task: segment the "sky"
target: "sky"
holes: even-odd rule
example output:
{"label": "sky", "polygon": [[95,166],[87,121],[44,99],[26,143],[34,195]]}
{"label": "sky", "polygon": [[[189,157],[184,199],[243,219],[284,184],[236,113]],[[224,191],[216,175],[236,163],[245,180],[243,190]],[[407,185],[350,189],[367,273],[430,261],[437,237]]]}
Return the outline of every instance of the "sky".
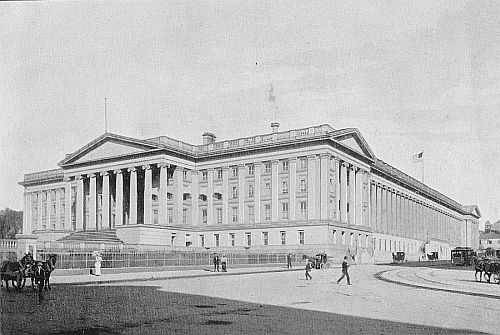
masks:
{"label": "sky", "polygon": [[[336,129],[357,127],[378,158],[419,180],[460,203],[478,205],[485,221],[500,220],[500,1],[315,1],[104,1],[0,2],[0,208],[23,209],[23,188],[19,184],[24,174],[58,168],[59,161],[105,132],[104,99],[107,98],[108,132],[141,139],[164,135],[194,144],[202,144],[202,132],[213,132],[220,141],[271,132],[270,122],[280,122],[280,131],[327,123]],[[413,163],[412,157],[423,150],[424,163]],[[269,100],[270,85],[276,98],[273,105]]]}

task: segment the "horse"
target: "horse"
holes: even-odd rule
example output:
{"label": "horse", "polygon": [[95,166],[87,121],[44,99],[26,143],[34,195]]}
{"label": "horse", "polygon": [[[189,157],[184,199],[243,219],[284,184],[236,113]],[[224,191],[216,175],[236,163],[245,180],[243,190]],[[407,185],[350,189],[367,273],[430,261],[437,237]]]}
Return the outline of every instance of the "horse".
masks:
{"label": "horse", "polygon": [[475,279],[477,282],[477,275],[479,272],[480,276],[480,280],[478,281],[482,282],[483,272],[484,274],[485,280],[487,276],[487,282],[490,282],[491,276],[491,265],[488,259],[479,259],[477,256],[473,256],[472,260],[475,270]]}
{"label": "horse", "polygon": [[[8,281],[11,280],[12,286],[18,289],[24,288],[25,279],[25,275],[26,269],[30,267],[30,265],[33,261],[33,258],[30,253],[26,253],[19,261],[4,261],[0,266],[0,281],[3,287],[3,281],[5,281],[7,291],[9,291]],[[13,284],[15,280],[16,284]]]}
{"label": "horse", "polygon": [[51,290],[50,283],[50,276],[52,272],[55,268],[55,266],[57,259],[57,254],[48,254],[48,260],[44,261],[35,261],[35,264],[31,267],[30,272],[31,275],[32,289],[35,290],[35,285],[38,285],[36,281],[37,277],[36,276],[36,272],[39,267],[42,267],[44,277],[43,282],[43,286],[42,286],[44,290]]}

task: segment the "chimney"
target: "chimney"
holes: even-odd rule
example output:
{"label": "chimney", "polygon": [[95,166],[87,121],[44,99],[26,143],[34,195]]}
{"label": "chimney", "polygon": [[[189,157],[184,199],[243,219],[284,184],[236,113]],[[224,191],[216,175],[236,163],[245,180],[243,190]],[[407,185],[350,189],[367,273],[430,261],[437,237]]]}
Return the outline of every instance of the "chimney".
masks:
{"label": "chimney", "polygon": [[279,129],[279,123],[275,122],[273,122],[272,124],[271,122],[272,133],[277,133]]}
{"label": "chimney", "polygon": [[205,132],[202,136],[203,140],[203,144],[205,145],[207,144],[211,144],[215,142],[216,137],[213,133]]}

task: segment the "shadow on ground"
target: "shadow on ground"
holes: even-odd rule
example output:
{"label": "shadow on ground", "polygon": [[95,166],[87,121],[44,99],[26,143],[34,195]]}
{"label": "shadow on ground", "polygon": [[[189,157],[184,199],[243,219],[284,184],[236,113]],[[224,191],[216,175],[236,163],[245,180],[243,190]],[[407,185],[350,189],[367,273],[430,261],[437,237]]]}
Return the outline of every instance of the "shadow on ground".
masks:
{"label": "shadow on ground", "polygon": [[[229,334],[396,334],[485,334],[474,331],[431,327],[329,313],[249,303],[231,300],[161,291],[155,287],[145,286],[56,285],[46,296],[46,300],[40,305],[36,305],[36,296],[27,288],[20,292],[1,292],[1,333],[5,335],[34,334],[49,334],[58,335],[81,334],[91,335],[102,334]],[[298,307],[306,302],[300,302],[294,305]]]}

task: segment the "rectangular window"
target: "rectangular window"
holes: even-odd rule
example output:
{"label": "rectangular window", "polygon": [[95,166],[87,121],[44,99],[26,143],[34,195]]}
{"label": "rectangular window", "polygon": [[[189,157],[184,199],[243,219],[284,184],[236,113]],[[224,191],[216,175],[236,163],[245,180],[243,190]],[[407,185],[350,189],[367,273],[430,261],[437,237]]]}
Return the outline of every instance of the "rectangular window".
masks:
{"label": "rectangular window", "polygon": [[265,204],[264,207],[265,220],[268,221],[272,220],[271,219],[270,211],[271,213],[271,208],[270,204]]}
{"label": "rectangular window", "polygon": [[233,223],[237,223],[238,221],[238,207],[232,207],[232,221]]}
{"label": "rectangular window", "polygon": [[168,222],[171,223],[173,223],[173,209],[169,208],[167,211]]}
{"label": "rectangular window", "polygon": [[287,220],[289,216],[289,204],[287,202],[283,202],[285,203],[282,203],[282,218],[285,220]]}
{"label": "rectangular window", "polygon": [[246,234],[246,244],[247,246],[251,246],[252,242],[251,244],[252,241],[251,240],[251,234],[252,233],[248,232]]}
{"label": "rectangular window", "polygon": [[300,203],[300,215],[301,219],[307,219],[307,202],[303,201],[301,202]]}
{"label": "rectangular window", "polygon": [[286,244],[286,233],[285,231],[281,231],[280,233],[281,237],[281,244],[284,245]]}
{"label": "rectangular window", "polygon": [[282,192],[283,194],[287,194],[288,192],[288,183],[287,181],[283,181],[282,184]]}
{"label": "rectangular window", "polygon": [[217,179],[222,179],[222,173],[223,175],[222,170],[222,169],[217,169]]}
{"label": "rectangular window", "polygon": [[56,206],[54,205],[52,205],[52,212],[50,213],[55,214],[56,212]]}
{"label": "rectangular window", "polygon": [[201,210],[202,214],[202,223],[207,223],[207,209],[203,209]]}
{"label": "rectangular window", "polygon": [[174,246],[175,244],[176,233],[172,233],[171,236],[171,245]]}
{"label": "rectangular window", "polygon": [[187,180],[188,178],[188,171],[187,170],[183,170],[183,180]]}
{"label": "rectangular window", "polygon": [[219,239],[219,234],[214,234],[214,237],[215,247],[219,247],[220,240]]}
{"label": "rectangular window", "polygon": [[300,168],[302,169],[306,169],[307,167],[307,159],[305,158],[301,158],[300,161]]}
{"label": "rectangular window", "polygon": [[65,204],[62,204],[62,209],[61,209],[64,214],[65,212]]}
{"label": "rectangular window", "polygon": [[266,162],[264,163],[265,167],[265,173],[271,173],[271,162]]}
{"label": "rectangular window", "polygon": [[222,223],[222,210],[221,208],[217,208],[216,211],[217,219],[217,223],[220,224]]}
{"label": "rectangular window", "polygon": [[[156,224],[154,225],[158,224],[158,211],[159,210],[155,209],[153,211],[153,224]],[[114,218],[114,215],[113,216]]]}
{"label": "rectangular window", "polygon": [[345,234],[345,233],[346,232],[342,231],[341,236],[341,244],[345,245],[346,244],[345,237],[346,239]]}
{"label": "rectangular window", "polygon": [[250,184],[248,187],[248,197],[252,198],[254,195],[254,186]]}
{"label": "rectangular window", "polygon": [[304,245],[304,231],[299,231],[299,243],[300,245]]}
{"label": "rectangular window", "polygon": [[238,177],[238,168],[239,167],[235,166],[233,167],[232,168],[232,176],[234,177]]}
{"label": "rectangular window", "polygon": [[236,198],[238,198],[238,190],[236,186],[233,186],[232,189],[232,195],[233,199]]}
{"label": "rectangular window", "polygon": [[253,222],[255,221],[254,214],[254,206],[248,206],[248,210],[249,222]]}
{"label": "rectangular window", "polygon": [[271,193],[271,184],[270,182],[266,182],[265,185],[265,193],[266,195],[270,195]]}
{"label": "rectangular window", "polygon": [[183,223],[186,224],[187,222],[187,209],[183,209]]}
{"label": "rectangular window", "polygon": [[283,161],[282,162],[282,171],[284,171],[284,172],[289,170],[289,161],[287,160]]}
{"label": "rectangular window", "polygon": [[208,175],[207,171],[202,171],[202,181],[207,181],[208,177]]}
{"label": "rectangular window", "polygon": [[234,247],[235,245],[235,235],[234,233],[230,233],[229,235],[230,245]]}
{"label": "rectangular window", "polygon": [[262,237],[263,245],[266,245],[267,247],[268,243],[268,232],[262,232]]}
{"label": "rectangular window", "polygon": [[55,230],[55,224],[52,224],[52,230]]}
{"label": "rectangular window", "polygon": [[248,165],[248,175],[254,175],[254,166],[255,165],[252,164]]}
{"label": "rectangular window", "polygon": [[201,247],[205,247],[205,239],[204,235],[200,235],[199,238],[200,236],[200,245]]}
{"label": "rectangular window", "polygon": [[307,186],[306,181],[305,179],[301,179],[300,182],[300,192],[302,193],[307,192]]}

